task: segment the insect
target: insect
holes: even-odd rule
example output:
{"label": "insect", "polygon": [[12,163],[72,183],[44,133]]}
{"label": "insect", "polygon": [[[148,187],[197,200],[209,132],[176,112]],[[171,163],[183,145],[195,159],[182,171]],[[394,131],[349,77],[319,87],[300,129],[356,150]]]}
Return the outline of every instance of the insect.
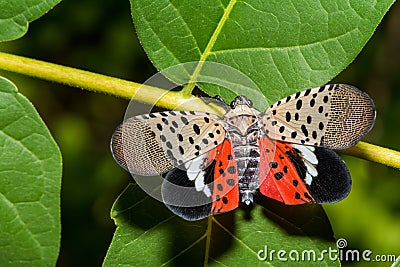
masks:
{"label": "insect", "polygon": [[351,180],[349,172],[344,162],[333,150],[345,149],[354,145],[372,128],[375,118],[375,107],[370,97],[355,87],[343,84],[331,84],[293,94],[271,105],[264,113],[253,108],[252,102],[244,96],[237,96],[227,108],[226,114],[222,116],[197,111],[168,111],[131,117],[122,123],[116,130],[112,138],[111,147],[115,160],[130,173],[148,176],[166,173],[161,189],[163,200],[167,207],[175,214],[187,220],[198,220],[211,215],[229,211],[238,207],[241,203],[248,205],[252,203],[254,195],[259,192],[263,195],[289,205],[308,203],[332,203],[341,200],[347,196],[351,188]]}

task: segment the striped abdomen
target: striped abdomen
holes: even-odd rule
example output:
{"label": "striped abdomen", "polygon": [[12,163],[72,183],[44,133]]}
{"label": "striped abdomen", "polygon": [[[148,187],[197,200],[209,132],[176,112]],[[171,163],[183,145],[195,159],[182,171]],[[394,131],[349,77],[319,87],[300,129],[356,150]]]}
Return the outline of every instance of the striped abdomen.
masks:
{"label": "striped abdomen", "polygon": [[245,146],[235,146],[235,144],[233,148],[237,165],[238,171],[238,178],[240,193],[242,193],[247,190],[253,193],[259,188],[259,173],[260,155],[258,147],[249,145]]}

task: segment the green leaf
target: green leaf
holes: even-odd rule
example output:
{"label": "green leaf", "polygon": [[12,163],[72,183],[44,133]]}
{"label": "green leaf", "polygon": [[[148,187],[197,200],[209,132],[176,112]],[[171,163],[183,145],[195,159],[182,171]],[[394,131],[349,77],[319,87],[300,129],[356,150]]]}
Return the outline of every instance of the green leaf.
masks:
{"label": "green leaf", "polygon": [[391,267],[399,267],[400,265],[400,255],[394,263],[393,263]]}
{"label": "green leaf", "polygon": [[0,266],[50,266],[55,264],[58,254],[60,238],[60,192],[61,170],[61,156],[57,146],[45,125],[32,105],[25,97],[18,93],[15,86],[5,78],[0,78],[0,170]]}
{"label": "green leaf", "polygon": [[[229,1],[209,0],[205,1],[177,0],[131,0],[132,15],[139,38],[150,59],[159,70],[184,62],[199,61],[208,61],[222,63],[237,69],[251,78],[267,98],[270,104],[288,95],[303,89],[327,83],[352,62],[371,36],[394,0],[303,0],[259,1],[253,0],[237,1],[233,0]],[[232,100],[233,94],[227,90],[220,91],[220,87],[202,84],[202,89],[211,95],[220,94],[226,100]]]}
{"label": "green leaf", "polygon": [[[141,190],[137,185],[130,184],[113,206],[112,216],[118,226],[103,266],[188,266],[202,266],[207,264],[219,266],[321,266],[321,261],[300,261],[302,253],[306,259],[308,254],[303,252],[313,250],[318,258],[324,249],[336,250],[332,231],[326,215],[321,207],[317,205],[285,206],[274,201],[263,198],[262,202],[250,210],[239,209],[236,211],[195,222],[187,222],[175,216],[161,203],[153,199]],[[341,266],[337,260],[331,260],[326,253],[323,266]],[[285,250],[288,261],[279,261],[276,254],[280,250]],[[267,250],[268,256],[272,250],[276,251],[272,257],[264,261],[259,260],[257,255],[261,249],[260,257],[264,257]],[[291,250],[297,251],[300,257],[298,261],[290,261],[289,254]]]}
{"label": "green leaf", "polygon": [[27,32],[29,23],[45,14],[57,4],[62,1],[60,0],[0,0],[0,41],[6,41],[16,39],[22,36]]}

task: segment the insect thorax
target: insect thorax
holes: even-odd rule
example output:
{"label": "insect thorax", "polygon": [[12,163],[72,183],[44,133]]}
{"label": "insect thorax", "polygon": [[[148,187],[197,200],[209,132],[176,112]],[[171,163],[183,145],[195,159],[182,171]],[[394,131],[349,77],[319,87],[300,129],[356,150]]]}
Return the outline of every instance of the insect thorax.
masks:
{"label": "insect thorax", "polygon": [[259,174],[260,154],[258,141],[261,134],[259,124],[258,111],[250,107],[246,106],[244,107],[240,106],[235,108],[237,110],[232,110],[225,116],[228,135],[232,142],[238,173],[238,184],[242,202],[249,204],[253,201],[253,196],[259,187],[260,180],[259,179]]}

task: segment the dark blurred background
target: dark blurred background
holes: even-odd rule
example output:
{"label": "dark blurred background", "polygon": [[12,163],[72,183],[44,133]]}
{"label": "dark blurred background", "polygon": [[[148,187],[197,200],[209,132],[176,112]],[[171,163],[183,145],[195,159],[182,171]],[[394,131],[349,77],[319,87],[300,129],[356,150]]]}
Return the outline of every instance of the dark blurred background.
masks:
{"label": "dark blurred background", "polygon": [[[113,161],[109,148],[109,140],[115,128],[122,120],[128,102],[112,96],[102,95],[10,73],[0,72],[15,83],[20,91],[32,101],[59,145],[63,156],[62,205],[62,232],[61,251],[57,266],[100,266],[110,243],[115,227],[109,215],[112,204],[132,178]],[[156,72],[137,40],[131,17],[129,1],[97,0],[65,0],[46,15],[31,24],[28,33],[21,39],[0,45],[0,50],[29,57],[100,73],[141,83]],[[348,156],[343,156],[349,167],[353,180],[353,189],[349,197],[338,204],[325,206],[337,238],[345,238],[350,248],[369,249],[375,254],[400,254],[400,171]],[[374,100],[378,111],[375,127],[365,140],[400,151],[400,3],[396,3],[391,9],[365,48],[352,64],[333,81],[352,84],[367,91]],[[389,266],[391,263],[378,264],[374,263],[366,266]],[[365,266],[364,262],[354,266]]]}

